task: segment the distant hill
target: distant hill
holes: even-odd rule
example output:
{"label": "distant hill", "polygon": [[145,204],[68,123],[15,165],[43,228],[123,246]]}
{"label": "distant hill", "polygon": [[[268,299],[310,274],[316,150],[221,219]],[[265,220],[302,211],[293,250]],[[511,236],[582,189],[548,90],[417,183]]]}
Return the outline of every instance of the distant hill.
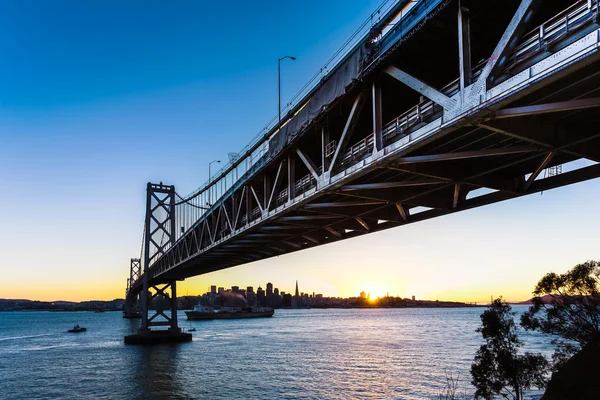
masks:
{"label": "distant hill", "polygon": [[92,301],[74,302],[58,300],[60,301],[44,301],[21,299],[0,299],[0,311],[40,310],[69,311],[118,310],[123,309],[124,299],[116,299],[108,301]]}
{"label": "distant hill", "polygon": [[[546,295],[541,297],[543,304],[548,304],[551,302],[552,298],[552,296],[550,295]],[[512,304],[521,305],[529,305],[533,304],[532,299],[530,299],[525,301],[514,303]]]}

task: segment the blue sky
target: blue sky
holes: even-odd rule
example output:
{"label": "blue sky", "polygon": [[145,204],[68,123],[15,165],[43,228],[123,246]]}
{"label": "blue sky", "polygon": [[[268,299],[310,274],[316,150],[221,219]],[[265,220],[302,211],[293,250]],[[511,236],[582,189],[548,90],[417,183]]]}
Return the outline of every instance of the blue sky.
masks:
{"label": "blue sky", "polygon": [[[175,184],[179,193],[188,193],[207,180],[209,160],[227,160],[227,152],[238,151],[277,114],[277,58],[289,54],[298,58],[282,64],[282,97],[284,103],[307,81],[379,4],[381,0],[280,2],[136,1],[0,1],[0,186],[0,218],[5,229],[0,230],[0,272],[5,280],[0,297],[58,299],[114,298],[123,294],[129,259],[139,254],[144,208],[145,183],[149,181]],[[600,185],[595,181],[556,191],[372,235],[188,280],[181,286],[191,293],[204,290],[209,283],[259,286],[269,280],[288,291],[299,278],[305,290],[345,295],[356,294],[363,288],[377,292],[470,300],[488,299],[488,291],[512,293],[514,297],[523,297],[542,274],[551,269],[563,271],[576,262],[598,257],[593,232],[599,218],[592,210]]]}

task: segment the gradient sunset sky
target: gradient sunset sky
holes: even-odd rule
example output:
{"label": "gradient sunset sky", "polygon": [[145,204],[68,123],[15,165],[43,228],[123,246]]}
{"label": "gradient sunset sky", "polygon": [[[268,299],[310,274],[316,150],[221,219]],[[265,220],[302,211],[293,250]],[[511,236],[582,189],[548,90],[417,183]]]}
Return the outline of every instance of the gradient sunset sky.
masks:
{"label": "gradient sunset sky", "polygon": [[[179,193],[186,194],[208,179],[208,162],[215,159],[227,161],[227,153],[240,150],[277,112],[277,59],[287,54],[298,58],[282,65],[282,102],[292,97],[379,4],[382,0],[307,0],[302,2],[262,1],[253,2],[68,0],[44,1],[22,0],[0,2],[0,222],[0,297],[57,300],[111,299],[123,296],[131,257],[139,256],[145,204],[145,188],[148,181],[174,184]],[[539,278],[548,271],[562,272],[587,259],[598,259],[598,241],[600,180],[581,184],[257,262],[186,280],[179,285],[179,294],[206,292],[209,284],[263,287],[269,281],[284,291],[292,291],[297,279],[301,290],[335,296],[352,296],[364,290],[374,296],[386,294],[431,299],[485,302],[493,295],[517,301],[527,299]]]}

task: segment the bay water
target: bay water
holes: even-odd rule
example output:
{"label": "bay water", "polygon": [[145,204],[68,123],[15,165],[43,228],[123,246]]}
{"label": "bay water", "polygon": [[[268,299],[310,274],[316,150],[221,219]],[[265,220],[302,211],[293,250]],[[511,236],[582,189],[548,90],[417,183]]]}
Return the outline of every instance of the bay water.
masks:
{"label": "bay water", "polygon": [[[476,331],[484,308],[413,309],[333,309],[277,310],[273,318],[208,321],[187,321],[183,312],[179,312],[180,326],[185,330],[195,326],[192,343],[150,346],[132,346],[123,344],[123,336],[136,332],[140,321],[123,319],[121,312],[0,312],[0,399],[317,399],[435,399],[445,387],[448,376],[458,379],[459,393],[473,394],[469,369],[476,351],[483,341]],[[551,355],[550,337],[520,330],[520,337],[525,343],[523,350]],[[87,327],[86,333],[66,333],[76,324]],[[526,306],[515,306],[514,310],[520,313],[526,310]]]}

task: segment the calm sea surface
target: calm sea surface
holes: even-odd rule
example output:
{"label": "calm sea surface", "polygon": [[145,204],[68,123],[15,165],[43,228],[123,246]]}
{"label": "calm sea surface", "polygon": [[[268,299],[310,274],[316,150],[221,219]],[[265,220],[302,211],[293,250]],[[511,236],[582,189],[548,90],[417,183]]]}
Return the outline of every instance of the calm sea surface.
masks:
{"label": "calm sea surface", "polygon": [[[0,399],[44,399],[67,398],[92,399],[192,399],[196,398],[227,399],[343,399],[356,398],[397,399],[435,399],[444,385],[447,373],[459,378],[461,390],[471,392],[469,368],[481,340],[476,331],[483,308],[468,309],[431,309],[277,310],[273,318],[249,320],[196,321],[189,323],[181,311],[181,327],[197,327],[192,343],[149,347],[125,346],[122,337],[136,330],[140,320],[126,320],[117,312],[94,313],[88,312],[0,312]],[[524,350],[551,353],[549,338],[523,331]],[[87,332],[72,335],[65,331],[77,323],[88,328]],[[517,306],[514,311],[523,312],[527,307]]]}

